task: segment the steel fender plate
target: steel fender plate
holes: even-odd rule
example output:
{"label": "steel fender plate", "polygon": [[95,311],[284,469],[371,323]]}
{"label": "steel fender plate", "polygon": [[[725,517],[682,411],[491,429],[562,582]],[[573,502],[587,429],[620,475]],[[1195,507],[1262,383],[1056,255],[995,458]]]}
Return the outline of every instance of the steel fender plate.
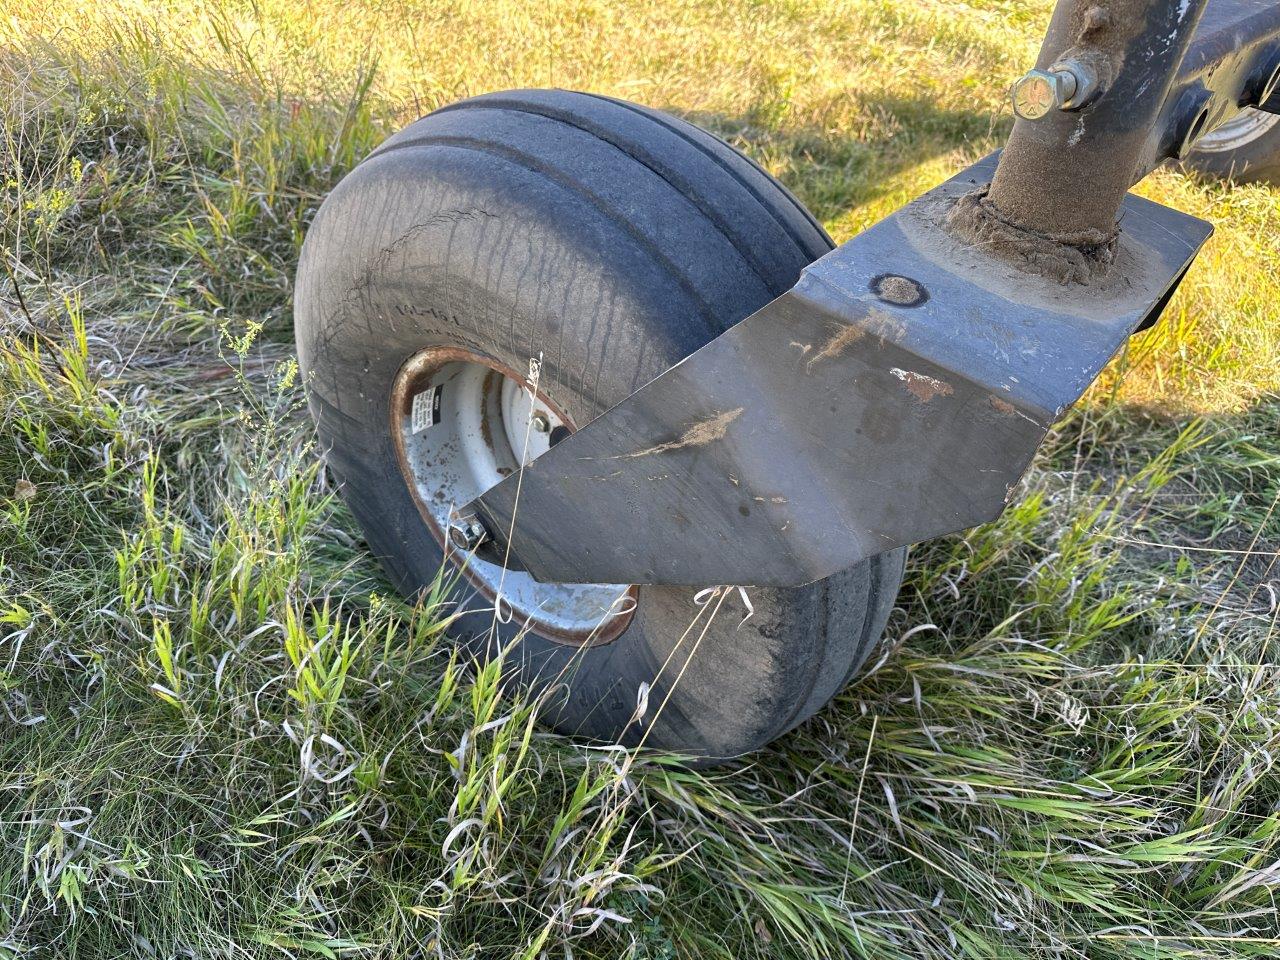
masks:
{"label": "steel fender plate", "polygon": [[1115,263],[1103,281],[1066,285],[1028,273],[952,238],[940,225],[955,199],[990,181],[996,158],[993,154],[810,265],[792,289],[739,323],[468,505],[502,543],[508,532],[515,560],[540,581],[798,586],[830,575],[879,552],[992,521],[1005,508],[1049,427],[1086,389],[1130,334],[1160,310],[1213,228],[1200,220],[1130,194],[1123,205],[1121,238]]}

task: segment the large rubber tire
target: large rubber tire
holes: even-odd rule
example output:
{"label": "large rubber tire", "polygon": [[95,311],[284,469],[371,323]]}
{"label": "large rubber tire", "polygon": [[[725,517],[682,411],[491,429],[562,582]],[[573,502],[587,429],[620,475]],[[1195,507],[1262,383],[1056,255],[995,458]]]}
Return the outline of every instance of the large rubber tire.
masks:
{"label": "large rubber tire", "polygon": [[1234,125],[1229,125],[1203,139],[1184,162],[1186,166],[1200,173],[1221,179],[1244,183],[1256,182],[1280,185],[1280,116],[1253,110],[1243,112]]}
{"label": "large rubber tire", "polygon": [[[762,169],[720,140],[672,116],[616,100],[564,91],[513,91],[474,98],[433,113],[390,138],[335,188],[315,217],[304,244],[297,280],[295,317],[299,354],[322,447],[342,493],[395,586],[410,596],[433,582],[442,563],[442,548],[424,524],[400,472],[388,424],[390,388],[405,360],[430,345],[461,346],[518,371],[541,352],[543,389],[578,424],[585,423],[794,284],[803,267],[832,248],[830,239],[803,206]],[[660,747],[702,758],[733,757],[760,747],[814,714],[848,681],[881,637],[899,585],[905,552],[898,549],[803,589],[750,589],[751,618],[734,592],[708,630],[681,638],[699,608],[691,588],[642,587],[630,626],[612,642],[582,648],[528,633],[508,652],[530,685],[558,683],[545,719],[558,730],[599,740]],[[454,626],[454,635],[482,656],[492,652],[493,615],[475,602]],[[498,625],[497,645],[514,645],[519,623]],[[641,722],[632,722],[646,684],[648,707]]]}

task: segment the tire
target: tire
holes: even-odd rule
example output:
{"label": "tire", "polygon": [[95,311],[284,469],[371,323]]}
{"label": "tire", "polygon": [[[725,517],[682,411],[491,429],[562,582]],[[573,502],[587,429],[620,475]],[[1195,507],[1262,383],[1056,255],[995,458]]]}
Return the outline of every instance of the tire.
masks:
{"label": "tire", "polygon": [[1216,178],[1243,183],[1259,182],[1280,185],[1280,115],[1247,109],[1238,117],[1201,139],[1184,163],[1193,170]]}
{"label": "tire", "polygon": [[[335,188],[315,217],[302,250],[296,289],[296,334],[312,412],[329,468],[392,582],[408,597],[431,586],[446,557],[428,481],[418,482],[407,410],[390,398],[420,357],[459,357],[526,384],[530,358],[542,356],[537,387],[563,423],[582,425],[794,284],[803,267],[833,247],[819,223],[778,182],[726,143],[669,115],[619,101],[565,91],[517,91],[476,97],[428,115],[386,141]],[[905,551],[897,549],[803,589],[747,589],[754,610],[749,619],[738,591],[727,592],[714,620],[695,589],[651,586],[639,587],[632,614],[611,618],[616,634],[566,642],[536,618],[523,634],[524,610],[499,623],[490,598],[462,588],[453,636],[480,657],[502,649],[521,680],[537,690],[552,687],[543,719],[559,731],[596,740],[662,748],[705,760],[737,756],[766,744],[820,710],[863,663],[883,632],[902,576]]]}

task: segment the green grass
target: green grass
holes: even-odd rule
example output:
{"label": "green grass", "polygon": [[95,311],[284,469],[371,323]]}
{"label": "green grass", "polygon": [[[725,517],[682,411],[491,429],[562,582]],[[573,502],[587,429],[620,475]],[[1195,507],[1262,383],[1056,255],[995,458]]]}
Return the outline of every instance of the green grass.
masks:
{"label": "green grass", "polygon": [[1048,12],[1045,2],[857,0],[482,3],[73,2],[2,0],[0,397],[0,958],[476,957],[1280,957],[1274,890],[1280,882],[1280,635],[1280,437],[1279,196],[1268,188],[1213,185],[1161,171],[1141,191],[1215,221],[1218,231],[1159,328],[1137,339],[1046,446],[1017,503],[997,524],[918,547],[875,670],[812,721],[758,755],[712,773],[561,740],[532,725],[533,705],[499,691],[500,664],[477,668],[452,654],[442,593],[410,608],[389,593],[317,464],[291,353],[290,284],[304,228],[326,191],[386,134],[419,113],[468,93],[519,85],[587,87],[668,108],[717,130],[784,178],[842,240],[998,144],[1009,123],[1002,87],[1031,60]]}

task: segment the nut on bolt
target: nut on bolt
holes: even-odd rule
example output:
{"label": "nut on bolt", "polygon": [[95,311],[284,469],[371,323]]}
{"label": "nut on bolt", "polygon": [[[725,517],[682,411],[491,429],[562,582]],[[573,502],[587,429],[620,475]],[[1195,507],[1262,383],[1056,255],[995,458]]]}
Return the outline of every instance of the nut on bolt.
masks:
{"label": "nut on bolt", "polygon": [[451,545],[461,552],[469,553],[475,550],[488,539],[488,534],[485,528],[473,515],[472,517],[456,517],[451,519],[448,530],[448,538]]}
{"label": "nut on bolt", "polygon": [[1048,70],[1033,69],[1013,84],[1011,95],[1015,114],[1022,119],[1037,120],[1047,115],[1054,109],[1076,109],[1082,106],[1092,97],[1097,85],[1090,71],[1074,60],[1055,64]]}

